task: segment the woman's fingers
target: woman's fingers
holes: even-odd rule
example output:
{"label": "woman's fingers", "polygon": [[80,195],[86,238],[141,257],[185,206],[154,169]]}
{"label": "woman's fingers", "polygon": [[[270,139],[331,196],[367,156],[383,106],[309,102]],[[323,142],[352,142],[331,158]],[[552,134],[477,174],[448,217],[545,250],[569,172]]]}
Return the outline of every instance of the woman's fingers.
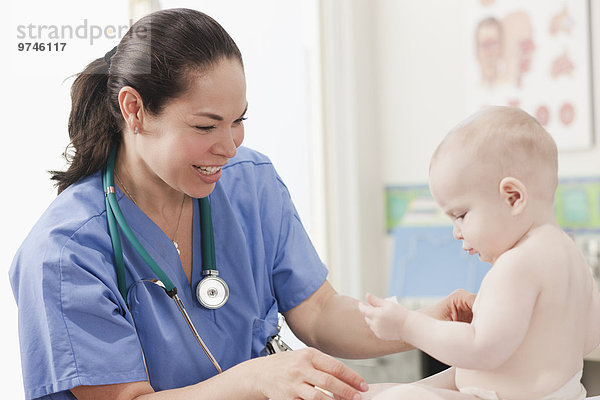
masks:
{"label": "woman's fingers", "polygon": [[452,313],[451,317],[453,321],[457,321],[470,323],[473,317],[472,312],[472,307],[476,297],[476,295],[465,290],[460,289],[453,292],[449,297],[449,301],[452,307]]}
{"label": "woman's fingers", "polygon": [[344,399],[353,400],[355,395],[368,390],[368,386],[361,376],[341,362],[331,357],[319,352],[313,358],[312,363],[316,370],[311,375],[309,378],[311,385],[317,386],[339,396]]}
{"label": "woman's fingers", "polygon": [[470,323],[472,319],[472,308],[476,295],[463,290],[457,290],[441,301],[434,305],[423,309],[420,311],[436,319],[443,320],[457,321]]}
{"label": "woman's fingers", "polygon": [[[331,400],[331,397],[310,384],[304,384],[298,391],[299,399],[306,400]],[[350,400],[346,398],[342,397],[338,399],[345,400]]]}
{"label": "woman's fingers", "polygon": [[[333,376],[316,370],[307,380],[307,383],[311,386],[324,390],[334,396],[334,398],[344,400],[351,400],[360,399],[360,397],[355,397],[360,395],[356,389]],[[331,399],[328,395],[326,398]]]}
{"label": "woman's fingers", "polygon": [[[275,399],[292,399],[312,400],[331,399],[335,396],[342,400],[355,400],[361,398],[360,393],[368,390],[368,386],[362,377],[340,361],[313,348],[307,348],[300,350],[279,353],[274,355],[262,357],[247,362],[248,366],[253,365],[252,371],[260,370],[264,372],[256,375],[258,390],[268,398]],[[254,363],[262,363],[262,368],[255,368]]]}

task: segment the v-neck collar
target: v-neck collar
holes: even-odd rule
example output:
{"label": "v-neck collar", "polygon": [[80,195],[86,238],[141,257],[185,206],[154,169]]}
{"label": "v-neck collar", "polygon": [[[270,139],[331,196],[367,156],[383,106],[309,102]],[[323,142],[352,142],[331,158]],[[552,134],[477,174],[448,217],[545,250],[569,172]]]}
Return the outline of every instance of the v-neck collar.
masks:
{"label": "v-neck collar", "polygon": [[[175,247],[169,237],[136,205],[117,187],[118,201],[126,220],[133,232],[149,254],[163,270],[177,288],[181,296],[186,292],[190,292],[191,288],[184,271],[179,256]],[[196,243],[199,241],[195,238],[199,225],[196,221],[198,216],[197,201],[194,201],[193,219],[192,248],[192,282],[194,281],[193,277],[198,269],[197,260],[202,258]]]}

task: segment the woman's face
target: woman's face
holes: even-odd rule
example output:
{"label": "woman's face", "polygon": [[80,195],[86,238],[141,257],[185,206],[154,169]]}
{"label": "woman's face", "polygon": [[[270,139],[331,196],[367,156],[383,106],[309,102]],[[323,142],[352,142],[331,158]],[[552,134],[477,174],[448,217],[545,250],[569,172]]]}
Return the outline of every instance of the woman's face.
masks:
{"label": "woman's face", "polygon": [[190,77],[190,87],[182,96],[170,101],[159,115],[145,117],[139,139],[136,142],[137,152],[142,162],[141,168],[147,169],[146,179],[155,179],[159,186],[165,185],[196,198],[205,197],[212,192],[216,183],[221,176],[221,168],[236,154],[236,150],[242,143],[244,136],[244,117],[247,107],[245,78],[243,68],[239,61],[234,59],[223,59],[212,68],[201,73],[193,73]]}

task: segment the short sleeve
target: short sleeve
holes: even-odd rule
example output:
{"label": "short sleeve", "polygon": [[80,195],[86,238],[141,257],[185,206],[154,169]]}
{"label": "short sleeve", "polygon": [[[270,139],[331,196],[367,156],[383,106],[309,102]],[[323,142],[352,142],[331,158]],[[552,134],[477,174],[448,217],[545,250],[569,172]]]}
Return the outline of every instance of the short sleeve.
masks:
{"label": "short sleeve", "polygon": [[302,224],[287,188],[278,176],[277,183],[281,200],[281,218],[277,249],[273,271],[273,283],[275,293],[281,312],[285,312],[300,304],[314,293],[325,281],[328,271],[320,259],[309,237]]}
{"label": "short sleeve", "polygon": [[107,259],[112,253],[105,229],[96,217],[87,222],[62,244],[54,237],[46,238],[46,245],[40,245],[41,241],[33,240],[30,252],[26,246],[19,251],[11,269],[11,281],[19,309],[19,330],[24,384],[27,398],[73,398],[67,390],[80,385],[95,385],[147,380],[141,347],[131,317],[118,293],[111,259]]}

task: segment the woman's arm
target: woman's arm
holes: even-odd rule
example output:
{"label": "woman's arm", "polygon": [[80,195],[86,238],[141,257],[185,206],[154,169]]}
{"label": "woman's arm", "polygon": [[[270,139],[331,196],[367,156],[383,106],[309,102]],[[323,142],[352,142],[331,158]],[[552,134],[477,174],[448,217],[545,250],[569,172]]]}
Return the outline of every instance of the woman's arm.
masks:
{"label": "woman's arm", "polygon": [[[408,343],[402,340],[393,341],[378,339],[368,326],[358,308],[359,301],[346,296],[339,295],[326,280],[321,287],[310,297],[302,303],[284,314],[288,324],[296,336],[309,346],[313,346],[333,356],[350,359],[355,358],[368,358],[405,351],[412,348]],[[434,318],[464,320],[470,321],[472,315],[471,310],[475,295],[464,291],[457,291],[441,302],[421,312]]]}
{"label": "woman's arm", "polygon": [[340,399],[351,400],[360,392],[368,391],[368,386],[359,375],[339,361],[314,349],[308,349],[280,353],[243,362],[203,382],[183,388],[155,392],[148,382],[136,382],[110,385],[88,386],[79,386],[70,391],[80,400],[163,400],[194,399],[221,400],[240,399],[251,400],[305,398],[324,400],[331,398],[314,387],[316,386],[333,393]]}

